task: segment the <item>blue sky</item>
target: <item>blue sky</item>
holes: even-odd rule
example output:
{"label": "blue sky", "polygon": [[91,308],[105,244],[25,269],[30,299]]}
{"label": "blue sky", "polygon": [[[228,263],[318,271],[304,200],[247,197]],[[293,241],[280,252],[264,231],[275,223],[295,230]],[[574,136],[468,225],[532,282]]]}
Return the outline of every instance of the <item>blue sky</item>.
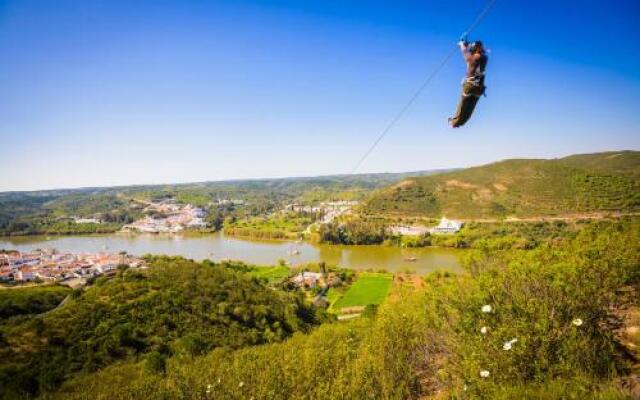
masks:
{"label": "blue sky", "polygon": [[[240,1],[65,1],[0,1],[0,190],[34,189],[348,173],[387,124],[485,5],[485,1]],[[445,125],[458,100],[464,62],[456,55],[362,166],[358,172],[402,171],[469,166],[512,157],[556,157],[574,153],[640,148],[640,29],[636,21],[640,11],[639,1],[549,1],[527,2],[500,0],[474,34],[491,49],[487,80],[488,97],[481,99],[473,119],[463,129],[453,130]]]}

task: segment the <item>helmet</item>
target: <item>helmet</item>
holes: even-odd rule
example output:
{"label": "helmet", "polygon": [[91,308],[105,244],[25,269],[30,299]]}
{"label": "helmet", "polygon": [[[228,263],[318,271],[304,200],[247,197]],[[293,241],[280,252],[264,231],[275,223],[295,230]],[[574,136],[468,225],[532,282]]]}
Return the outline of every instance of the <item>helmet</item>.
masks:
{"label": "helmet", "polygon": [[483,43],[480,41],[472,41],[469,46],[469,50],[472,52],[483,48]]}

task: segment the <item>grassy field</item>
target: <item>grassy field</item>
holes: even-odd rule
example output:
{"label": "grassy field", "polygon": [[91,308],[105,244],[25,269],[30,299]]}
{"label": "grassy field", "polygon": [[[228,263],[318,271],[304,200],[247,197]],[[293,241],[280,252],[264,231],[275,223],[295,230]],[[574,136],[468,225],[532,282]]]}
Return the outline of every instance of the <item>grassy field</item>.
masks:
{"label": "grassy field", "polygon": [[392,283],[393,275],[380,273],[362,273],[357,280],[333,306],[333,310],[339,310],[346,307],[363,306],[371,304],[378,305],[384,300],[388,293]]}

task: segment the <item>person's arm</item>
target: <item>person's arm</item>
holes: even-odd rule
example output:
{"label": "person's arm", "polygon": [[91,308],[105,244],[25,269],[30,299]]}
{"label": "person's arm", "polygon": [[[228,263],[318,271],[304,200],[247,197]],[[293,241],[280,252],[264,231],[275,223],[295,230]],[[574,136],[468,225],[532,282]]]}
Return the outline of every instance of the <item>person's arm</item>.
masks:
{"label": "person's arm", "polygon": [[458,44],[459,46],[464,59],[465,59],[466,62],[469,62],[471,59],[471,55],[469,51],[468,50],[468,43],[465,41],[462,40],[458,42]]}

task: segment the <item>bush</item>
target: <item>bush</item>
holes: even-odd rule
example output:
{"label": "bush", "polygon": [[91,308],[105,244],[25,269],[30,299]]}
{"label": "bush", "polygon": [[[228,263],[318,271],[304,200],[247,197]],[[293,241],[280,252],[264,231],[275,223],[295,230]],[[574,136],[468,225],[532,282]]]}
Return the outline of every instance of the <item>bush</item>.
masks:
{"label": "bush", "polygon": [[146,356],[145,361],[145,370],[152,374],[164,374],[166,367],[166,362],[165,357],[158,352],[157,351],[153,351]]}

